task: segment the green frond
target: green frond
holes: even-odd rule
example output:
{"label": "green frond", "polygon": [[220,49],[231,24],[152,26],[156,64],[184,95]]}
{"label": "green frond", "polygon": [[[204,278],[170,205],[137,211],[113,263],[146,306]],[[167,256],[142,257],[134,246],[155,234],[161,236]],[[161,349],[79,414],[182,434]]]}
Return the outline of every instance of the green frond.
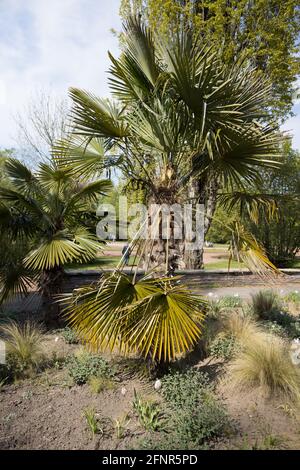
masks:
{"label": "green frond", "polygon": [[112,163],[110,158],[105,156],[105,149],[104,140],[96,137],[92,139],[74,135],[71,134],[67,139],[61,140],[56,142],[52,149],[52,157],[61,165],[69,169],[72,173],[81,177],[88,178],[95,175],[100,175],[103,170],[108,163]]}
{"label": "green frond", "polygon": [[4,202],[14,205],[18,211],[24,214],[28,214],[35,218],[40,220],[44,219],[51,226],[51,221],[48,214],[44,211],[42,206],[38,198],[31,197],[30,195],[23,195],[21,191],[13,190],[8,188],[0,187],[0,198]]}
{"label": "green frond", "polygon": [[98,289],[88,288],[80,289],[74,292],[72,297],[67,298],[66,314],[71,324],[83,339],[91,344],[95,349],[108,347],[111,349],[117,346],[124,352],[132,352],[137,351],[146,357],[151,356],[152,360],[171,360],[186,352],[194,345],[201,335],[201,325],[204,318],[203,309],[203,303],[198,296],[194,296],[184,287],[173,286],[169,279],[142,279],[134,282],[132,278],[122,273],[114,273],[113,275],[105,276],[100,283]]}
{"label": "green frond", "polygon": [[14,187],[22,191],[27,193],[36,189],[37,182],[36,178],[30,170],[30,169],[23,164],[18,160],[14,158],[8,158],[5,162],[4,168],[5,172],[10,179]]}
{"label": "green frond", "polygon": [[66,202],[66,206],[65,213],[69,211],[78,203],[87,202],[85,201],[94,202],[98,202],[99,196],[103,196],[107,194],[111,190],[113,186],[111,180],[99,180],[93,182],[84,184],[80,187],[78,189],[70,198],[68,202]]}
{"label": "green frond", "polygon": [[277,212],[277,204],[274,196],[265,194],[254,194],[243,192],[234,192],[232,193],[226,193],[218,195],[218,200],[221,205],[230,213],[234,208],[238,208],[239,212],[241,216],[248,216],[254,223],[258,223],[259,215],[262,211],[267,219],[265,220],[270,220],[276,216]]}
{"label": "green frond", "polygon": [[40,163],[37,174],[37,178],[44,188],[51,191],[58,191],[62,185],[64,187],[70,182],[71,176],[71,172],[68,168],[64,168],[60,166],[54,164],[50,165],[46,163]]}
{"label": "green frond", "polygon": [[123,110],[114,103],[103,99],[98,98],[92,94],[82,90],[71,88],[69,92],[70,96],[74,103],[72,111],[74,129],[74,133],[83,136],[104,138],[109,142],[114,142],[114,141],[128,136],[128,127],[123,117]]}
{"label": "green frond", "polygon": [[150,30],[141,21],[139,17],[130,17],[124,26],[125,34],[124,36],[125,42],[122,53],[119,59],[115,59],[110,53],[109,56],[112,64],[110,70],[109,84],[113,94],[126,104],[132,101],[141,101],[148,98],[146,97],[154,91],[159,75],[161,71],[155,56],[155,44]]}
{"label": "green frond", "polygon": [[268,258],[264,249],[255,238],[240,222],[236,221],[229,225],[232,232],[232,240],[230,244],[229,251],[230,255],[229,260],[229,268],[231,260],[235,257],[246,265],[250,271],[264,278],[268,277],[273,280],[275,276],[282,274],[273,264]]}
{"label": "green frond", "polygon": [[84,249],[78,244],[77,244],[72,240],[66,237],[64,231],[56,234],[55,236],[49,240],[41,242],[36,249],[32,250],[26,257],[24,261],[25,267],[38,271],[49,270],[55,267],[64,265],[77,259],[81,259],[84,254]]}
{"label": "green frond", "polygon": [[20,264],[11,264],[7,267],[10,269],[4,269],[0,267],[0,304],[18,295],[22,296],[26,296],[33,287],[36,276],[20,262]]}
{"label": "green frond", "polygon": [[102,249],[101,245],[97,237],[89,232],[86,228],[82,227],[78,227],[74,235],[74,239],[75,243],[79,245],[83,250],[81,259],[77,261],[86,262],[92,260],[94,260],[98,253]]}

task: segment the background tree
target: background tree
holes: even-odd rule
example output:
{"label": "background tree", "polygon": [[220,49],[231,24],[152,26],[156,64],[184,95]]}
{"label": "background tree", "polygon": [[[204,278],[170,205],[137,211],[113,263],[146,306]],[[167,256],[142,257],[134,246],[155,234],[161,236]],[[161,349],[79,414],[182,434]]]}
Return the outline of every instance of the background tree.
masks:
{"label": "background tree", "polygon": [[39,90],[32,95],[27,105],[20,112],[15,115],[16,131],[16,141],[18,148],[23,160],[27,160],[31,167],[42,161],[47,161],[51,160],[51,149],[57,139],[61,139],[66,135],[67,129],[67,121],[69,109],[67,100],[55,96],[51,91]]}
{"label": "background tree", "polygon": [[300,156],[299,152],[292,150],[291,146],[288,142],[285,146],[285,154],[283,160],[283,167],[280,172],[276,171],[265,171],[261,191],[262,192],[271,194],[277,200],[277,213],[275,218],[266,223],[265,220],[265,213],[261,208],[259,211],[257,224],[250,220],[245,221],[252,232],[256,237],[264,246],[269,257],[276,266],[283,267],[293,266],[293,262],[300,249]]}
{"label": "background tree", "polygon": [[120,15],[126,19],[131,12],[140,12],[152,28],[167,36],[175,35],[180,27],[192,27],[195,35],[199,34],[205,41],[218,49],[224,62],[229,64],[235,62],[241,53],[245,54],[254,66],[269,77],[273,85],[273,96],[270,102],[272,116],[285,119],[291,112],[297,77],[300,73],[299,46],[300,20],[300,4],[299,0],[226,0],[121,0]]}
{"label": "background tree", "polygon": [[109,190],[111,186],[111,182],[107,180],[99,180],[88,183],[79,180],[68,170],[61,168],[58,163],[47,164],[43,163],[39,165],[37,172],[33,173],[30,169],[16,159],[7,159],[5,163],[5,174],[10,186],[0,184],[0,232],[2,242],[1,251],[10,244],[10,251],[2,253],[0,264],[0,300],[4,301],[9,295],[18,292],[25,294],[34,281],[38,286],[44,299],[45,322],[54,323],[58,321],[59,308],[55,300],[55,295],[61,292],[63,276],[63,267],[70,262],[84,262],[94,259],[101,244],[94,234],[96,222],[93,208],[90,204],[97,202],[98,198]]}

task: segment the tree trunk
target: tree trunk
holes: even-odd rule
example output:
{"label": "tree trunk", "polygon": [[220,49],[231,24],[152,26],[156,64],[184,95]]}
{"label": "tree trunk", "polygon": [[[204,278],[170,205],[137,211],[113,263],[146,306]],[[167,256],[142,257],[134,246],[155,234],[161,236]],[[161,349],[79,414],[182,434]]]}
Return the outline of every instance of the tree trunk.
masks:
{"label": "tree trunk", "polygon": [[57,301],[57,296],[62,293],[62,288],[63,274],[64,272],[62,267],[57,267],[50,270],[44,271],[40,283],[42,294],[43,303],[44,319],[45,324],[49,327],[56,327],[61,326],[64,322],[61,316],[61,311],[59,303]]}
{"label": "tree trunk", "polygon": [[196,204],[202,204],[204,207],[203,233],[202,238],[202,246],[195,250],[191,251],[184,251],[184,264],[186,269],[203,269],[203,263],[204,241],[212,222],[212,218],[216,209],[217,195],[219,185],[215,178],[209,176],[204,179],[191,181],[189,189],[189,200],[194,202]]}
{"label": "tree trunk", "polygon": [[[157,206],[152,206],[150,201],[148,209],[148,237],[146,243],[144,258],[144,268],[147,272],[149,269],[153,269],[171,276],[178,267],[178,262],[180,258],[180,245],[174,237],[174,215],[172,209],[168,215],[163,218],[162,212],[157,213],[157,208],[160,204],[156,202]],[[167,207],[171,207],[173,203],[171,198],[167,204],[166,200],[163,202]],[[154,203],[152,199],[152,204]]]}
{"label": "tree trunk", "polygon": [[[148,200],[148,236],[143,258],[145,271],[152,269],[172,275],[177,268],[188,269],[199,269],[203,268],[203,256],[204,240],[211,224],[212,217],[215,211],[216,205],[218,186],[218,181],[209,176],[204,179],[190,181],[188,189],[188,203],[192,205],[196,210],[196,204],[203,204],[204,217],[202,230],[202,234],[197,233],[198,228],[195,223],[193,229],[195,233],[194,239],[189,240],[187,234],[187,221],[184,216],[183,207],[181,202],[177,196],[176,185],[172,187],[160,186],[158,193]],[[174,229],[178,227],[174,209],[177,203],[181,207],[182,227],[182,235],[180,239]],[[157,216],[157,208],[165,204],[169,211],[169,217],[163,217],[161,210]],[[188,244],[196,241],[195,248]],[[153,239],[153,233],[156,235]]]}

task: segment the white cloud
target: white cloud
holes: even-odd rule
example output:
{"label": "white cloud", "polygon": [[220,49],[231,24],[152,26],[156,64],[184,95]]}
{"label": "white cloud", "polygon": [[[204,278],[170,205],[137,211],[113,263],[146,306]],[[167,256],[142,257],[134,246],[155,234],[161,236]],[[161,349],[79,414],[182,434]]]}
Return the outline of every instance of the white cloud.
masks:
{"label": "white cloud", "polygon": [[108,95],[107,77],[106,72],[109,66],[107,51],[118,54],[118,41],[110,32],[110,28],[120,29],[120,20],[118,14],[119,0],[25,0],[1,0],[0,37],[0,147],[14,145],[13,137],[15,133],[13,115],[21,109],[28,101],[35,89],[51,89],[55,93],[62,96],[66,95],[69,86],[75,86],[87,89],[101,95]]}
{"label": "white cloud", "polygon": [[[49,89],[61,96],[66,96],[68,87],[75,86],[87,89],[101,96],[108,94],[107,77],[106,72],[109,66],[107,51],[118,54],[118,40],[110,33],[110,28],[120,29],[120,20],[118,13],[120,0],[25,0],[1,0],[0,31],[0,147],[14,145],[15,125],[13,116],[24,107],[36,89]],[[293,145],[300,150],[300,106],[295,102],[297,116],[288,120],[283,127],[294,135]]]}

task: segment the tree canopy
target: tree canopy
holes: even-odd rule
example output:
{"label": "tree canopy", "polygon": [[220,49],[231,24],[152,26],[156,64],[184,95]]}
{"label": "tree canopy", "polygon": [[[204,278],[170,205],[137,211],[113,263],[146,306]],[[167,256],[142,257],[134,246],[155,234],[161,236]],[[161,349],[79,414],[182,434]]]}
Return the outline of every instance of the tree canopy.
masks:
{"label": "tree canopy", "polygon": [[192,27],[196,35],[199,35],[220,51],[224,63],[230,63],[234,61],[240,56],[241,52],[247,56],[253,65],[269,77],[273,85],[273,98],[270,103],[273,117],[286,118],[291,112],[297,77],[300,73],[299,46],[300,20],[300,0],[162,0],[122,0],[120,8],[121,17],[125,18],[132,12],[140,12],[152,28],[169,37],[175,34],[179,27]]}

